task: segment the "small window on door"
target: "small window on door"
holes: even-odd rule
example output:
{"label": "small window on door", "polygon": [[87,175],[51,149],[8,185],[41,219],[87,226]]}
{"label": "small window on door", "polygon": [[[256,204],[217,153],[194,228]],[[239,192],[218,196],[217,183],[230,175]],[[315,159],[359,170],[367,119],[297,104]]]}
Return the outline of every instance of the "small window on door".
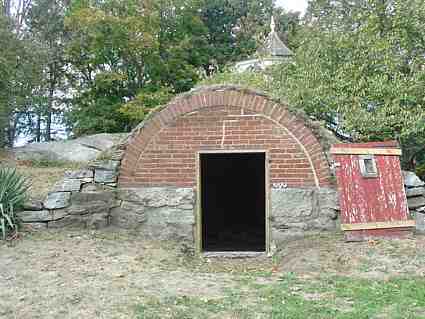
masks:
{"label": "small window on door", "polygon": [[359,160],[360,164],[360,168],[362,176],[366,178],[371,178],[378,177],[378,173],[376,163],[375,157],[372,155],[361,155]]}

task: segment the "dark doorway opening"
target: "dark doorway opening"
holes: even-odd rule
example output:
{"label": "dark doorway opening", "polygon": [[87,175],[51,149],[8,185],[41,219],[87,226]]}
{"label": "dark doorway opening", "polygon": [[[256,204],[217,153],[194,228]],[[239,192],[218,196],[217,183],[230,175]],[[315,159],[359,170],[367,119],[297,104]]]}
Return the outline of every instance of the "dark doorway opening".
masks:
{"label": "dark doorway opening", "polygon": [[266,209],[265,172],[265,153],[202,153],[200,157],[202,229],[202,250],[207,251],[266,251],[266,236],[265,213]]}

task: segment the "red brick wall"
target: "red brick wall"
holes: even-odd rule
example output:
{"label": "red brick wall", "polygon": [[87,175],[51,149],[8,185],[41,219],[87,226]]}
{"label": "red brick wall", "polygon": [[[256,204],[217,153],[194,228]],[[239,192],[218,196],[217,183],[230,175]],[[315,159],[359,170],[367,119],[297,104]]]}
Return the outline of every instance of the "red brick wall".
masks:
{"label": "red brick wall", "polygon": [[119,181],[120,187],[165,186],[194,187],[196,183],[197,170],[196,165],[197,152],[203,150],[265,150],[269,152],[270,183],[286,183],[289,187],[324,186],[329,185],[329,168],[320,145],[310,130],[306,128],[303,122],[287,112],[286,108],[256,94],[234,90],[225,91],[201,91],[190,97],[177,99],[156,115],[134,133],[127,146],[121,167]]}

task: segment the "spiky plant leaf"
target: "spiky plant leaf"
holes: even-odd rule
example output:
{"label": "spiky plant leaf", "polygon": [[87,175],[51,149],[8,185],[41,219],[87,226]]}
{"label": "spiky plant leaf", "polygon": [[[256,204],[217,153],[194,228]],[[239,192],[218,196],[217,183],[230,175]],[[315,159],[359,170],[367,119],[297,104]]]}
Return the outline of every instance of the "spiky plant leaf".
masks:
{"label": "spiky plant leaf", "polygon": [[0,230],[3,238],[6,238],[9,232],[15,231],[16,232],[18,228],[18,221],[15,214],[16,210],[21,208],[27,197],[27,191],[30,185],[27,179],[21,175],[14,169],[1,167],[0,170]]}

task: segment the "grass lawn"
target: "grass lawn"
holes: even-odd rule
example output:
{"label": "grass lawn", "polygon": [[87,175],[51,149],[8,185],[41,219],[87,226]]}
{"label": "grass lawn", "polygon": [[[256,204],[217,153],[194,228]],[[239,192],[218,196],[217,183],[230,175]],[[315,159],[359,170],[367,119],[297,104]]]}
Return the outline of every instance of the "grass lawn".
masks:
{"label": "grass lawn", "polygon": [[342,234],[326,233],[288,242],[271,258],[265,256],[245,259],[201,258],[173,241],[157,241],[145,238],[139,233],[110,228],[98,231],[76,230],[52,230],[22,234],[21,240],[0,243],[0,318],[9,319],[103,318],[108,319],[132,318],[141,319],[166,318],[189,319],[324,318],[425,318],[425,236],[417,236],[402,240],[347,243],[342,240]]}
{"label": "grass lawn", "polygon": [[84,165],[81,163],[75,163],[60,161],[38,160],[40,161],[16,161],[11,154],[0,150],[0,167],[3,166],[16,168],[18,172],[27,177],[31,185],[29,192],[29,196],[34,199],[43,200],[48,193],[52,189],[56,182],[60,181],[63,177],[66,170],[76,170]]}
{"label": "grass lawn", "polygon": [[343,319],[380,318],[425,318],[425,279],[418,277],[395,278],[386,280],[377,280],[357,279],[348,277],[324,276],[317,278],[303,278],[292,273],[288,273],[281,276],[277,283],[263,284],[256,283],[256,278],[248,277],[244,279],[239,288],[226,291],[226,295],[220,299],[211,299],[199,297],[187,297],[183,296],[167,298],[161,300],[157,298],[148,300],[137,307],[137,318],[143,319],[164,318],[280,318],[339,318]]}

